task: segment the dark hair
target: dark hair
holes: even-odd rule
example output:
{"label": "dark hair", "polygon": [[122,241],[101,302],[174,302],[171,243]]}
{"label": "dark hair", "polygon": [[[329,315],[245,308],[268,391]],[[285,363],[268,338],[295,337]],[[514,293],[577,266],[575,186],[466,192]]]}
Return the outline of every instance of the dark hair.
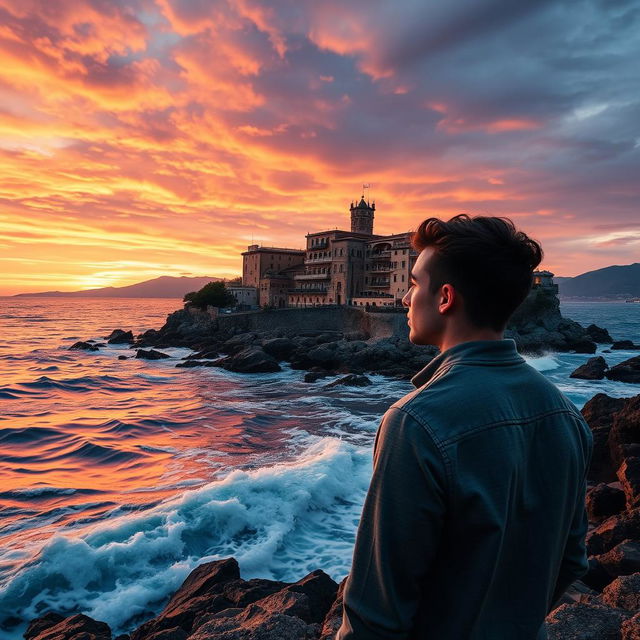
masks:
{"label": "dark hair", "polygon": [[478,216],[472,217],[461,213],[446,222],[437,218],[428,218],[422,222],[412,238],[413,247],[420,252],[428,246],[435,249],[427,267],[430,278],[430,290],[434,293],[445,283],[451,284],[462,296],[466,313],[470,321],[478,327],[503,330],[509,318],[526,297],[532,286],[532,272],[542,261],[543,253],[541,245],[521,231],[517,231],[512,221],[507,218]]}

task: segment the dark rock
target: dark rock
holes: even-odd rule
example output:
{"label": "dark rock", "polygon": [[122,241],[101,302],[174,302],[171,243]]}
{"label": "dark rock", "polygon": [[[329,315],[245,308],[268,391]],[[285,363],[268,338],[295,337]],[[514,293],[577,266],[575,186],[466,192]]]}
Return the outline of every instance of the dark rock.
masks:
{"label": "dark rock", "polygon": [[334,581],[323,571],[318,569],[309,574],[297,582],[286,587],[281,591],[288,591],[305,594],[308,598],[310,609],[309,617],[298,616],[310,623],[321,623],[324,619],[335,600],[338,588],[338,584]]}
{"label": "dark rock", "polygon": [[621,640],[640,640],[640,613],[637,613],[631,618],[623,622],[621,629]]}
{"label": "dark rock", "polygon": [[108,344],[115,344],[134,343],[134,337],[132,331],[125,331],[120,329],[116,329],[109,335],[111,336],[106,337]]}
{"label": "dark rock", "polygon": [[606,573],[613,578],[624,575],[629,575],[640,572],[640,541],[625,540],[606,553],[593,558]]}
{"label": "dark rock", "polygon": [[324,619],[319,640],[334,640],[336,634],[341,625],[342,621],[343,596],[346,583],[346,577],[340,584],[337,591],[336,598]]}
{"label": "dark rock", "polygon": [[626,498],[626,503],[628,510],[640,505],[640,457],[626,457],[618,469],[617,474]]}
{"label": "dark rock", "polygon": [[617,576],[612,576],[601,564],[598,559],[603,556],[596,556],[588,558],[588,569],[586,574],[582,576],[581,581],[588,587],[597,591],[601,591],[607,585]]}
{"label": "dark rock", "polygon": [[322,370],[324,371],[311,371],[306,373],[304,377],[304,382],[311,383],[315,382],[320,379],[325,378],[330,375],[328,371]]}
{"label": "dark rock", "polygon": [[226,359],[222,362],[222,366],[226,369],[234,372],[247,373],[278,372],[281,368],[275,359],[271,356],[264,352],[262,348],[255,346],[249,346]]}
{"label": "dark rock", "polygon": [[184,360],[190,360],[194,359],[198,360],[207,359],[217,359],[219,356],[219,352],[217,348],[209,346],[196,352],[196,353],[188,355]]}
{"label": "dark rock", "polygon": [[588,473],[588,479],[595,482],[610,482],[617,479],[615,474],[616,466],[612,463],[610,455],[609,437],[614,415],[625,405],[625,399],[612,398],[603,393],[599,393],[589,400],[580,411],[592,430],[593,438],[593,452],[590,467]]}
{"label": "dark rock", "polygon": [[590,325],[586,327],[586,332],[591,338],[594,342],[599,343],[606,343],[611,344],[613,340],[607,330],[603,328],[601,328],[594,324],[590,324]]}
{"label": "dark rock", "polygon": [[170,358],[169,355],[153,349],[148,350],[138,349],[135,358],[150,360],[157,360]]}
{"label": "dark rock", "polygon": [[296,345],[291,339],[280,337],[282,338],[274,338],[263,341],[262,346],[263,350],[268,354],[278,360],[287,360],[296,349]]}
{"label": "dark rock", "polygon": [[78,614],[65,618],[52,626],[45,627],[36,635],[24,636],[30,640],[111,640],[112,636],[110,628],[106,623],[94,620],[86,615],[81,614]]}
{"label": "dark rock", "polygon": [[373,383],[366,375],[350,374],[328,384],[327,384],[325,388],[330,388],[338,386],[349,386],[362,387],[369,386]]}
{"label": "dark rock", "polygon": [[574,604],[563,604],[548,615],[546,619],[548,635],[548,640],[620,640],[620,629],[623,622],[632,616],[628,611],[617,609],[595,604],[581,603]]}
{"label": "dark rock", "polygon": [[315,640],[319,632],[319,624],[308,624],[297,615],[308,609],[308,597],[303,593],[287,592],[268,597],[250,605],[244,609],[229,608],[211,616],[189,636],[190,640]]}
{"label": "dark rock", "polygon": [[640,610],[640,573],[633,573],[635,574],[621,576],[617,578],[606,587],[604,588],[601,599],[603,603],[613,607],[635,612]]}
{"label": "dark rock", "polygon": [[118,358],[118,360],[124,360],[128,359],[128,356],[123,355],[119,355]]}
{"label": "dark rock", "polygon": [[130,640],[130,638],[129,634],[121,634],[114,638],[114,640]]}
{"label": "dark rock", "polygon": [[611,348],[615,350],[636,350],[640,349],[640,345],[635,344],[630,340],[622,340],[613,342]]}
{"label": "dark rock", "polygon": [[605,377],[611,380],[629,383],[640,383],[640,356],[635,356],[618,364],[613,366],[605,372]]}
{"label": "dark rock", "polygon": [[343,333],[338,331],[333,331],[331,332],[325,332],[319,335],[316,339],[316,343],[319,344],[329,343],[341,340],[343,339]]}
{"label": "dark rock", "polygon": [[97,345],[87,342],[83,341],[79,341],[70,346],[68,350],[75,350],[96,351],[100,350]]}
{"label": "dark rock", "polygon": [[636,540],[640,540],[640,509],[636,509],[610,517],[601,524],[587,533],[586,540],[588,555],[598,555],[606,553],[620,543],[628,539]]}
{"label": "dark rock", "polygon": [[340,359],[336,351],[335,343],[327,344],[320,345],[308,351],[307,356],[313,365],[328,369],[336,368],[340,363]]}
{"label": "dark rock", "polygon": [[54,612],[47,612],[42,616],[33,620],[29,623],[28,627],[23,636],[25,640],[29,640],[36,637],[44,631],[56,625],[64,620],[64,616]]}
{"label": "dark rock", "polygon": [[224,342],[221,346],[220,351],[225,354],[234,355],[245,349],[256,341],[256,335],[253,333],[240,333]]}
{"label": "dark rock", "polygon": [[593,523],[598,523],[624,510],[626,505],[625,500],[625,493],[621,490],[610,486],[604,483],[600,483],[587,492],[586,501],[586,505],[589,521]]}
{"label": "dark rock", "polygon": [[598,357],[591,358],[584,364],[575,369],[570,375],[571,378],[574,378],[590,380],[600,380],[604,378],[605,371],[608,367],[608,366],[605,360],[602,356],[596,356]]}
{"label": "dark rock", "polygon": [[145,637],[145,640],[186,640],[189,635],[185,630],[179,627],[173,627],[175,628],[161,630],[150,635]]}
{"label": "dark rock", "polygon": [[622,405],[612,417],[612,424],[608,438],[610,456],[613,467],[617,469],[621,465],[624,458],[630,456],[640,456],[638,449],[638,443],[640,443],[640,395],[623,399]]}

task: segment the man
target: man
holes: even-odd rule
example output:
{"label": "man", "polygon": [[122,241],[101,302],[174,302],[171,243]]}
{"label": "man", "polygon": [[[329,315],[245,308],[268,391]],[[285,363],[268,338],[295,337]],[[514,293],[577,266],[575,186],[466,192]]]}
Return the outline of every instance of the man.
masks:
{"label": "man", "polygon": [[533,271],[542,259],[541,247],[504,218],[458,216],[446,222],[433,218],[425,220],[414,235],[413,244],[420,253],[412,271],[412,286],[402,302],[407,306],[411,342],[439,346],[441,353],[411,380],[417,389],[392,405],[383,418],[376,437],[373,474],[357,534],[352,567],[345,589],[343,621],[336,640],[540,640],[547,637],[543,619],[567,587],[587,570],[584,540],[587,528],[585,508],[585,478],[593,446],[591,433],[578,410],[545,378],[519,357],[513,340],[502,337],[507,321],[530,291]]}

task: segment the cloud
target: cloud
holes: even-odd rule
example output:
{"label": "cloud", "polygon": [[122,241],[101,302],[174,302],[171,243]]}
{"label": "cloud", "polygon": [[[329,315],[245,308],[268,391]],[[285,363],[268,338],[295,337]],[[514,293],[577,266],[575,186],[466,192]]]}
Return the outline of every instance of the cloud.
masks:
{"label": "cloud", "polygon": [[[409,0],[402,7],[381,0],[311,3],[275,0],[267,5],[253,0],[80,0],[68,4],[41,0],[0,0],[0,186],[2,246],[9,265],[23,257],[30,288],[38,288],[37,274],[45,271],[83,278],[113,270],[122,285],[135,281],[124,276],[133,259],[185,272],[232,275],[240,270],[239,251],[255,236],[267,244],[302,245],[306,231],[348,225],[348,204],[369,181],[378,205],[376,231],[395,232],[410,229],[428,215],[452,216],[461,211],[509,216],[544,244],[549,268],[564,275],[634,259],[640,156],[640,90],[638,74],[640,7],[629,1],[579,0],[573,3],[458,0],[436,5]],[[73,251],[69,269],[59,269],[61,242]],[[32,260],[50,261],[46,270]]]}

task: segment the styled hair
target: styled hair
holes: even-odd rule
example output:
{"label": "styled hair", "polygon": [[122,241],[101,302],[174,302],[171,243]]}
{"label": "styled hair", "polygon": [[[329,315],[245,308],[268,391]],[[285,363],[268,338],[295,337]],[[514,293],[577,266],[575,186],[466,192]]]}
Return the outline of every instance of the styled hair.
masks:
{"label": "styled hair", "polygon": [[426,267],[430,277],[430,289],[433,294],[445,283],[451,284],[462,296],[466,314],[471,323],[480,328],[491,328],[497,331],[503,330],[512,314],[526,297],[532,286],[532,273],[544,257],[540,244],[517,229],[509,218],[477,216],[473,217],[460,213],[446,222],[437,218],[428,218],[422,222],[412,237],[412,245],[418,252],[430,246],[435,250]]}

